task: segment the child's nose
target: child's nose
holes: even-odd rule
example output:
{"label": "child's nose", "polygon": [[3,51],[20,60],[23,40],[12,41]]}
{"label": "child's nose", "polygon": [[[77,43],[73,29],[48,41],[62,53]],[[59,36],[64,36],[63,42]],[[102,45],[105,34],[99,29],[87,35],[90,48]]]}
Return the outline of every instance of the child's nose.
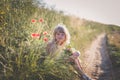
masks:
{"label": "child's nose", "polygon": [[62,35],[59,35],[59,37],[62,37]]}

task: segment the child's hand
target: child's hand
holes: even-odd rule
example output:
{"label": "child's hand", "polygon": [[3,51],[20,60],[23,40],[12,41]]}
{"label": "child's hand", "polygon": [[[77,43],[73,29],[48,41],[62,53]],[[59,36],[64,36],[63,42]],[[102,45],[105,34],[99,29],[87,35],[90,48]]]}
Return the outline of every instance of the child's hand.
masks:
{"label": "child's hand", "polygon": [[79,51],[75,51],[71,57],[74,59],[76,59],[80,56],[80,52]]}
{"label": "child's hand", "polygon": [[79,51],[75,51],[73,54],[73,56],[75,56],[79,57],[80,56],[80,52]]}

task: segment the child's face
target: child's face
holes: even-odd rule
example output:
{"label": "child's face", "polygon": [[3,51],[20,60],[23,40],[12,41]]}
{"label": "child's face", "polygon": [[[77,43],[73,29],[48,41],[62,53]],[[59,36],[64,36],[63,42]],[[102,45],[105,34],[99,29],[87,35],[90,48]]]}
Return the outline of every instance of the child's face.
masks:
{"label": "child's face", "polygon": [[65,33],[57,32],[55,36],[55,40],[56,39],[58,43],[60,43],[64,42],[66,38]]}

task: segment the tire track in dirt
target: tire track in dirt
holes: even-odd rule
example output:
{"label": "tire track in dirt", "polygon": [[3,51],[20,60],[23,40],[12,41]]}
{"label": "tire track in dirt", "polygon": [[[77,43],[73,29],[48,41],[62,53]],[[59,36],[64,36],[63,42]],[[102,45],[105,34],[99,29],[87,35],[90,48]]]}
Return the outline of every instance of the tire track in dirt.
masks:
{"label": "tire track in dirt", "polygon": [[94,80],[113,80],[113,76],[112,65],[108,54],[106,41],[107,39],[106,40],[106,35],[104,34],[102,34],[98,36],[92,43],[89,49],[87,51],[86,49],[85,55],[83,61],[83,65],[82,63],[85,73],[87,74]]}

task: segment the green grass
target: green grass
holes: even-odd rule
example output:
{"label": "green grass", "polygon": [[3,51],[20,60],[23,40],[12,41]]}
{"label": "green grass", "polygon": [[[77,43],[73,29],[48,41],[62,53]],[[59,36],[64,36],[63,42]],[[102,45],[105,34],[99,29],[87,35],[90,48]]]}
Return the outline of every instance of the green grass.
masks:
{"label": "green grass", "polygon": [[[120,69],[120,44],[119,39],[120,41],[120,37],[119,34],[120,36],[119,31],[114,31],[114,32],[108,35],[108,45],[109,53],[113,66],[114,76],[115,80],[119,80],[120,76],[119,77],[120,71],[119,73]],[[118,29],[117,28],[117,30],[118,30]]]}

